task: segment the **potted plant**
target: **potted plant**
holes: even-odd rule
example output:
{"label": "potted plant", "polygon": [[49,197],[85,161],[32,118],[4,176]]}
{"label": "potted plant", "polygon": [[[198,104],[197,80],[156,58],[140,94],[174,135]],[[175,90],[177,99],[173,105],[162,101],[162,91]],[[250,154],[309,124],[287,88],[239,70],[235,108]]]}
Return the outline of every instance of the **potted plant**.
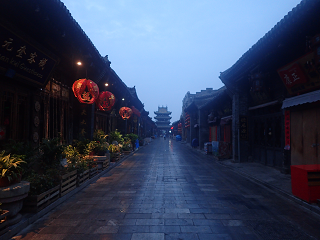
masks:
{"label": "potted plant", "polygon": [[121,151],[126,155],[130,154],[132,150],[132,144],[130,138],[126,137],[125,136],[123,143],[121,147]]}
{"label": "potted plant", "polygon": [[24,211],[29,212],[37,212],[41,210],[59,198],[60,188],[58,178],[60,173],[58,169],[50,169],[43,173],[39,173],[32,170],[29,174],[27,179],[30,183],[30,189],[29,194],[25,200],[24,198]]}
{"label": "potted plant", "polygon": [[107,140],[107,136],[104,132],[104,131],[100,129],[96,129],[94,132],[93,136],[93,140],[96,144],[93,150],[95,154],[95,155],[100,156],[105,156],[105,155],[108,151],[109,144],[108,144]]}
{"label": "potted plant", "polygon": [[3,204],[4,208],[9,211],[7,220],[8,225],[19,222],[22,216],[19,213],[22,207],[23,200],[27,195],[29,191],[30,187],[30,182],[21,182],[22,170],[21,164],[26,163],[22,160],[23,156],[13,155],[15,154],[9,154],[4,151],[0,152],[0,200]]}
{"label": "potted plant", "polygon": [[[0,224],[4,222],[5,221],[7,216],[9,212],[8,210],[4,210],[0,208],[0,220]],[[0,206],[1,208],[2,203],[0,201]],[[1,231],[1,227],[0,229]]]}
{"label": "potted plant", "polygon": [[21,181],[22,169],[21,164],[25,163],[26,162],[22,160],[23,156],[7,154],[4,150],[0,153],[0,167],[1,171],[0,172],[0,187],[5,187],[10,185]]}
{"label": "potted plant", "polygon": [[131,134],[127,134],[126,136],[129,140],[130,138],[131,143],[133,147],[134,150],[135,148],[136,142],[138,139],[138,135],[137,135],[133,133],[129,133]]}
{"label": "potted plant", "polygon": [[59,181],[61,173],[62,175],[65,171],[65,170],[61,163],[64,147],[60,142],[60,138],[55,138],[51,139],[43,139],[40,144],[36,151],[36,155],[34,158],[27,176],[26,177],[31,184],[31,192],[30,190],[31,195],[38,194],[51,188],[55,186]]}
{"label": "potted plant", "polygon": [[118,161],[120,156],[120,149],[119,145],[111,144],[109,146],[110,157],[111,161]]}
{"label": "potted plant", "polygon": [[23,161],[25,161],[25,163],[21,165],[22,175],[22,179],[26,179],[30,172],[30,168],[32,170],[37,163],[36,159],[37,155],[37,153],[31,143],[27,141],[28,142],[20,142],[13,140],[9,140],[7,144],[3,145],[6,152],[11,154],[12,155],[16,156],[20,156]]}
{"label": "potted plant", "polygon": [[117,130],[116,130],[112,132],[110,132],[109,137],[109,144],[114,144],[116,145],[123,142],[123,138],[121,133]]}
{"label": "potted plant", "polygon": [[60,142],[60,138],[55,138],[51,139],[43,139],[39,147],[39,161],[42,165],[42,167],[47,169],[56,168],[60,166],[61,161],[63,153],[64,147]]}
{"label": "potted plant", "polygon": [[61,175],[65,173],[67,169],[64,168],[61,164],[63,153],[64,147],[61,143],[61,138],[54,138],[52,139],[43,139],[40,144],[38,148],[36,149],[36,153],[31,165],[31,167],[27,174],[26,178],[30,183],[30,190],[29,195],[24,201],[24,211],[38,211],[49,204],[54,201],[59,197],[60,191],[60,179]]}

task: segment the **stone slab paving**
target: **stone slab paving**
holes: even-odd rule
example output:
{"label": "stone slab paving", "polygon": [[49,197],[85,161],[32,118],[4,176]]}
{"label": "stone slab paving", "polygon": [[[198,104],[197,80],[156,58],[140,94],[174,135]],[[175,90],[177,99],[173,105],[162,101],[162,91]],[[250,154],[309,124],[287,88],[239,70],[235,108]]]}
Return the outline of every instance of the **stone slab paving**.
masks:
{"label": "stone slab paving", "polygon": [[85,239],[158,240],[174,240],[243,239],[247,240],[266,239],[320,239],[320,221],[319,216],[300,206],[277,195],[273,192],[249,180],[226,167],[218,164],[210,158],[191,150],[182,144],[171,140],[157,139],[145,147],[97,180],[21,232],[12,239],[18,240],[37,239]]}

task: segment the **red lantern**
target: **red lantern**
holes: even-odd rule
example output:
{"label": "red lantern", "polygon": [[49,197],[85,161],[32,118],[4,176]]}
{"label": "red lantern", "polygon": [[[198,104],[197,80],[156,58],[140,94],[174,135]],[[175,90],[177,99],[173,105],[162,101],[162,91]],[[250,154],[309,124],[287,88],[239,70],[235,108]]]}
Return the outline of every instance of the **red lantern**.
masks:
{"label": "red lantern", "polygon": [[81,103],[92,104],[93,104],[98,97],[99,95],[99,89],[96,83],[89,79],[78,79],[80,80],[75,81],[72,87],[74,94],[78,99]]}
{"label": "red lantern", "polygon": [[98,99],[97,98],[96,102],[98,106],[101,111],[107,111],[111,110],[111,109],[115,103],[115,99],[114,95],[110,92],[106,91],[100,93]]}
{"label": "red lantern", "polygon": [[126,120],[130,118],[132,114],[132,110],[128,107],[122,107],[121,109],[120,107],[119,113],[122,118],[122,119]]}

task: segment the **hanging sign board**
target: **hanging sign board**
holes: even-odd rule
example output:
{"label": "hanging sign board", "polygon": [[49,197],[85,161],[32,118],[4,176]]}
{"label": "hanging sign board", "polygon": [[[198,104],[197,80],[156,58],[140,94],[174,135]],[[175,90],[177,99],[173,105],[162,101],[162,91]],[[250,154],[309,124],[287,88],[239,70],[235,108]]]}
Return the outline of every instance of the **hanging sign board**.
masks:
{"label": "hanging sign board", "polygon": [[320,73],[316,65],[317,61],[317,56],[316,52],[312,51],[298,59],[294,61],[279,69],[278,68],[278,73],[282,80],[289,93],[293,95],[294,94],[306,92],[316,88],[320,87]]}
{"label": "hanging sign board", "polygon": [[44,86],[46,83],[49,76],[55,65],[55,60],[34,46],[30,44],[20,37],[0,25],[0,68],[4,68],[6,72],[6,76],[13,78],[15,75],[19,75],[21,77],[38,85]]}

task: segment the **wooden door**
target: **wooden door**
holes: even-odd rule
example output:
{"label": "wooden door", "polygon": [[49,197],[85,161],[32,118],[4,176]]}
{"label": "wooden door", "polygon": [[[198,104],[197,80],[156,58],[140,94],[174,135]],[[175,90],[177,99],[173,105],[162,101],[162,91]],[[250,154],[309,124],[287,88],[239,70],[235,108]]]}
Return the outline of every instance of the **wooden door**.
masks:
{"label": "wooden door", "polygon": [[217,126],[212,126],[214,127],[210,127],[210,132],[209,141],[217,141]]}
{"label": "wooden door", "polygon": [[320,126],[319,128],[320,118],[319,109],[307,109],[295,112],[291,112],[291,165],[301,165],[320,164],[320,158],[319,154],[320,148],[319,134]]}

